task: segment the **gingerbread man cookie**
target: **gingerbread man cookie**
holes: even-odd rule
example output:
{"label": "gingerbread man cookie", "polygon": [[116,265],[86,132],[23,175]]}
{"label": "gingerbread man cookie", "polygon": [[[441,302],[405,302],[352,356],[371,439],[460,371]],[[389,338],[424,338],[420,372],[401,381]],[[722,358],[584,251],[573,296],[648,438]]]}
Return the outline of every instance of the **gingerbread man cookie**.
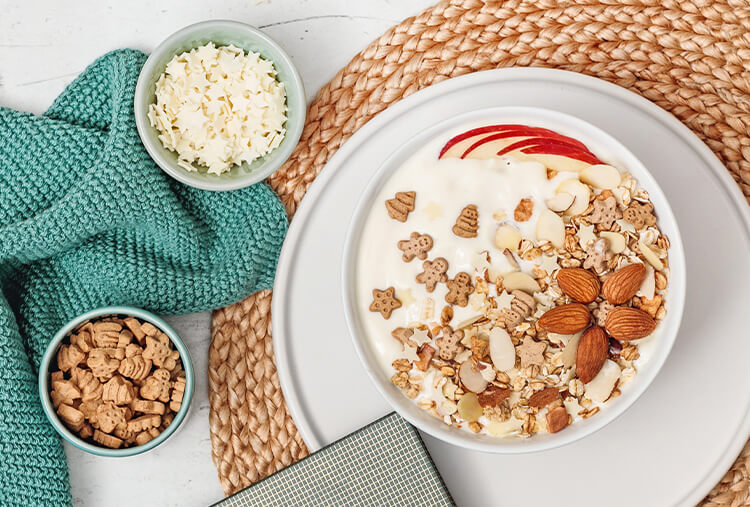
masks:
{"label": "gingerbread man cookie", "polygon": [[621,214],[617,206],[616,200],[612,195],[604,199],[595,199],[593,202],[593,210],[589,215],[589,219],[592,224],[597,224],[606,230],[610,229],[615,221],[621,217]]}
{"label": "gingerbread man cookie", "polygon": [[469,297],[474,291],[474,287],[471,280],[471,276],[465,272],[461,272],[456,275],[454,279],[446,282],[446,284],[449,290],[445,297],[446,302],[450,304],[455,304],[462,307],[467,306]]}
{"label": "gingerbread man cookie", "polygon": [[146,336],[146,347],[142,353],[143,358],[152,361],[155,366],[173,371],[179,359],[179,352],[171,348],[171,341],[168,336],[162,333],[155,337]]}
{"label": "gingerbread man cookie", "polygon": [[439,357],[445,361],[452,361],[455,357],[463,348],[460,342],[464,337],[464,330],[458,330],[454,331],[450,326],[445,326],[442,330],[443,336],[435,341],[439,348]]}
{"label": "gingerbread man cookie", "polygon": [[426,234],[421,234],[416,232],[412,232],[409,240],[402,240],[398,242],[398,248],[403,251],[402,258],[404,262],[409,262],[416,257],[421,260],[425,260],[429,251],[433,248],[433,240],[431,236]]}
{"label": "gingerbread man cookie", "polygon": [[171,384],[170,374],[168,370],[161,368],[154,371],[154,373],[146,379],[140,389],[140,394],[143,399],[153,401],[157,400],[161,402],[166,403],[170,401],[170,392],[169,392]]}
{"label": "gingerbread man cookie", "polygon": [[437,283],[444,283],[448,280],[447,273],[446,275],[449,266],[448,262],[444,257],[439,257],[432,261],[423,261],[423,272],[416,275],[416,281],[419,283],[425,283],[427,292],[433,292],[436,287]]}
{"label": "gingerbread man cookie", "polygon": [[395,287],[389,287],[385,290],[373,289],[372,293],[373,295],[373,300],[368,309],[373,312],[380,312],[385,319],[389,319],[393,310],[401,307],[402,305],[401,301],[395,297]]}
{"label": "gingerbread man cookie", "polygon": [[606,239],[600,238],[595,241],[589,242],[585,249],[587,256],[584,261],[583,265],[584,269],[592,269],[599,275],[607,271],[609,267],[609,263],[614,254],[610,251]]}
{"label": "gingerbread man cookie", "polygon": [[636,201],[632,201],[627,209],[624,211],[623,216],[624,220],[633,225],[638,230],[639,230],[645,227],[656,225],[656,218],[653,212],[654,208],[652,204],[649,202],[642,204]]}

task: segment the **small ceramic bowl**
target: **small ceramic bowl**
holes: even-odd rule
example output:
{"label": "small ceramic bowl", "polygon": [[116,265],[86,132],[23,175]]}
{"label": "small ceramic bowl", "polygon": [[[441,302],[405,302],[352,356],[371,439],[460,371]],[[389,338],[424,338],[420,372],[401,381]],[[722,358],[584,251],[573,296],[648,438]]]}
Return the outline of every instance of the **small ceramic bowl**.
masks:
{"label": "small ceramic bowl", "polygon": [[[266,178],[279,168],[290,156],[301,135],[306,115],[306,100],[303,84],[299,74],[287,53],[267,35],[254,27],[238,22],[223,20],[201,22],[184,28],[162,42],[151,54],[141,70],[135,91],[134,108],[137,130],[146,149],[155,162],[170,176],[187,185],[206,190],[219,191],[233,190],[249,186]],[[148,115],[149,106],[155,102],[155,85],[165,69],[167,64],[174,56],[209,43],[221,46],[231,45],[257,53],[274,64],[278,80],[284,84],[287,97],[287,109],[286,134],[280,145],[270,153],[249,163],[245,163],[219,175],[209,174],[204,170],[189,172],[177,164],[177,154],[164,147],[158,136],[158,130],[150,125]]]}
{"label": "small ceramic bowl", "polygon": [[[176,332],[161,318],[147,311],[132,307],[122,306],[112,306],[97,309],[76,317],[59,330],[48,346],[42,358],[39,371],[38,382],[39,393],[45,414],[57,432],[69,443],[82,450],[95,455],[110,457],[127,457],[143,453],[160,445],[178,429],[188,413],[194,390],[194,371],[189,351]],[[170,425],[155,438],[143,445],[117,449],[112,449],[96,445],[84,440],[70,430],[58,417],[51,399],[49,377],[52,364],[56,359],[58,348],[70,332],[87,320],[110,315],[131,316],[151,323],[166,334],[170,339],[179,353],[185,374],[186,384],[182,404]]]}

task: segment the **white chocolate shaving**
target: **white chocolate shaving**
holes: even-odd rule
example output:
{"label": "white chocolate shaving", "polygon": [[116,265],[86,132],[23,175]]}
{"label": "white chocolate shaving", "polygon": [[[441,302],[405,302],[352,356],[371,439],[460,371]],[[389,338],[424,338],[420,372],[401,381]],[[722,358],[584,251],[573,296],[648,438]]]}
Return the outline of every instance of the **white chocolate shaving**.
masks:
{"label": "white chocolate shaving", "polygon": [[272,63],[253,52],[246,53],[241,49],[231,45],[217,48],[213,43],[176,55],[167,65],[165,71],[156,83],[156,103],[150,105],[148,115],[151,125],[160,131],[159,138],[166,148],[178,154],[178,164],[189,171],[197,171],[196,164],[207,167],[209,173],[218,174],[228,171],[235,165],[250,162],[267,154],[279,146],[286,132],[284,125],[287,119],[286,93],[283,84],[276,79],[276,71]]}

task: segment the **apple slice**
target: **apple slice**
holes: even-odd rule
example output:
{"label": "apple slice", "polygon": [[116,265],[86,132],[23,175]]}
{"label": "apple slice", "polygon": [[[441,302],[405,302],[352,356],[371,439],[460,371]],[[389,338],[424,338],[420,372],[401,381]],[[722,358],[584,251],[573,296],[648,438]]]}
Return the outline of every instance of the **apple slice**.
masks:
{"label": "apple slice", "polygon": [[[466,159],[474,159],[485,160],[493,158],[497,158],[497,152],[502,150],[508,145],[524,138],[512,133],[507,137],[498,137],[495,135],[491,135],[481,138],[465,149],[459,158]],[[503,133],[500,136],[507,134]]]}
{"label": "apple slice", "polygon": [[543,154],[526,154],[522,152],[517,152],[513,155],[520,160],[532,160],[540,163],[545,167],[557,171],[558,173],[567,172],[577,173],[590,165],[589,163],[559,155]]}
{"label": "apple slice", "polygon": [[491,125],[472,129],[457,135],[450,139],[444,146],[439,154],[438,158],[442,158],[455,155],[447,155],[450,149],[454,154],[457,150],[451,150],[454,146],[471,138],[499,132],[515,132],[518,137],[543,137],[567,140],[570,144],[579,145],[582,150],[587,151],[586,146],[574,139],[567,137],[548,129],[517,124],[500,124],[498,125]]}
{"label": "apple slice", "polygon": [[587,151],[585,152],[577,150],[567,145],[552,143],[554,142],[546,141],[548,142],[532,146],[520,150],[524,153],[531,154],[545,154],[560,155],[592,164],[601,164],[601,161],[594,155]]}
{"label": "apple slice", "polygon": [[621,183],[621,174],[619,170],[607,164],[596,164],[588,167],[581,171],[579,177],[582,182],[586,183],[595,188],[602,189],[614,189]]}
{"label": "apple slice", "polygon": [[537,240],[547,240],[557,248],[561,248],[564,246],[565,234],[565,228],[564,223],[561,217],[555,213],[549,210],[543,210],[540,214],[537,223],[536,236],[537,234]]}
{"label": "apple slice", "polygon": [[487,135],[495,132],[502,131],[511,130],[514,125],[492,125],[473,129],[472,129],[457,135],[450,139],[443,147],[438,157],[439,158],[443,158],[447,153],[450,150],[456,145],[474,137]]}
{"label": "apple slice", "polygon": [[529,137],[533,137],[541,139],[548,139],[561,141],[572,146],[579,147],[579,151],[588,152],[587,148],[584,144],[577,140],[560,134],[554,131],[545,128],[513,124],[506,124],[504,125],[493,125],[472,129],[451,138],[443,147],[438,157],[439,158],[457,157],[461,155],[468,156],[469,153],[465,153],[466,149],[472,144],[480,139],[494,135],[498,135],[502,136],[488,141],[516,137],[522,138]]}
{"label": "apple slice", "polygon": [[447,148],[444,147],[439,156],[440,159],[447,158],[462,158],[463,153],[471,146],[480,140],[492,134],[484,133],[463,139]]}
{"label": "apple slice", "polygon": [[555,147],[559,147],[561,149],[567,148],[570,152],[586,152],[586,149],[568,142],[565,140],[534,137],[530,137],[510,144],[496,154],[499,156],[524,148],[535,146]]}
{"label": "apple slice", "polygon": [[[588,152],[587,148],[581,143],[573,139],[558,135],[555,137],[544,137],[554,133],[545,129],[531,127],[524,129],[508,130],[481,137],[465,150],[460,158],[465,158],[473,152],[487,143],[491,143],[500,140],[504,140],[504,142],[499,144],[497,155],[501,155],[505,153],[506,147],[514,146],[514,149],[532,144],[543,144],[548,141],[552,143],[563,143],[568,146],[575,147],[575,151]],[[520,138],[523,140],[512,142],[513,138]],[[470,158],[483,158],[475,155]]]}
{"label": "apple slice", "polygon": [[569,179],[561,183],[556,192],[565,192],[574,196],[574,201],[572,205],[564,214],[568,216],[573,216],[581,214],[588,208],[590,195],[591,192],[588,186],[582,183],[577,179]]}
{"label": "apple slice", "polygon": [[554,212],[563,212],[569,209],[573,203],[575,199],[573,195],[566,192],[560,192],[553,197],[545,201],[545,203],[550,210]]}

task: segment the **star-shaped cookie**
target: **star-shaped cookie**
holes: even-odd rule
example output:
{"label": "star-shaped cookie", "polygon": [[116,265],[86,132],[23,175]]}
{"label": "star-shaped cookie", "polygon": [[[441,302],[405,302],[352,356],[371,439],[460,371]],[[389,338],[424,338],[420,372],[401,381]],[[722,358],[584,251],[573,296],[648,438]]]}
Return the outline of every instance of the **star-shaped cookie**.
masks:
{"label": "star-shaped cookie", "polygon": [[373,300],[368,309],[373,312],[379,312],[385,319],[389,319],[394,309],[401,308],[402,304],[395,296],[395,287],[389,287],[385,290],[373,289],[372,293],[373,295]]}
{"label": "star-shaped cookie", "polygon": [[524,368],[533,365],[541,366],[544,362],[544,358],[543,354],[547,346],[545,342],[537,342],[533,339],[529,337],[524,337],[522,344],[516,347],[516,351],[521,361],[521,367]]}
{"label": "star-shaped cookie", "polygon": [[406,346],[403,352],[398,357],[404,358],[410,361],[419,361],[420,357],[418,356],[416,347]]}
{"label": "star-shaped cookie", "polygon": [[443,215],[442,208],[439,204],[434,202],[435,201],[430,201],[427,205],[423,210],[430,220],[435,220]]}
{"label": "star-shaped cookie", "polygon": [[412,335],[411,340],[419,346],[425,343],[431,342],[431,338],[429,335],[429,331],[425,328],[426,329],[419,328],[415,328]]}

